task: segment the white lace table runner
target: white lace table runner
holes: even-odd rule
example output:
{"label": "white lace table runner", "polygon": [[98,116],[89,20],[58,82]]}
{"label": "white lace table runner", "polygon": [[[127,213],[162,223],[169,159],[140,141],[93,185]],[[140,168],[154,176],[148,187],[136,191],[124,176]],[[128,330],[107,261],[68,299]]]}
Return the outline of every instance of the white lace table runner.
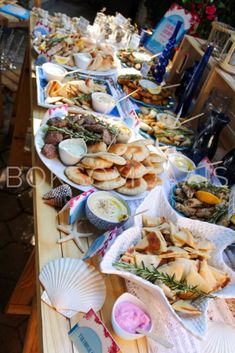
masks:
{"label": "white lace table runner", "polygon": [[[126,281],[128,291],[142,300],[146,302],[146,296],[148,299],[148,306],[154,320],[154,327],[153,332],[159,333],[175,346],[170,350],[161,346],[149,338],[148,343],[149,353],[202,353],[200,340],[196,338],[183,328],[179,322],[174,319],[168,312],[163,312],[154,298],[151,293],[140,287],[136,284],[132,282]],[[235,315],[235,300],[230,300],[216,299],[210,301],[208,312],[208,320],[212,320],[218,322],[223,322],[228,324],[235,325],[235,318],[233,314]]]}

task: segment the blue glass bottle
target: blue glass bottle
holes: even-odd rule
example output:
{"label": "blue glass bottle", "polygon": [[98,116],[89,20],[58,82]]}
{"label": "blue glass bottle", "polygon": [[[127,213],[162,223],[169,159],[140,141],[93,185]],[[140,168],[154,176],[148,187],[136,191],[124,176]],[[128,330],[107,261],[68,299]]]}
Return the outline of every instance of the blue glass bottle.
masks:
{"label": "blue glass bottle", "polygon": [[191,109],[192,107],[192,101],[194,97],[202,77],[204,71],[211,55],[213,51],[214,47],[209,45],[206,50],[205,53],[197,66],[195,71],[184,92],[175,110],[175,113],[178,113],[181,109],[181,116],[186,117]]}
{"label": "blue glass bottle", "polygon": [[176,42],[176,38],[181,27],[182,23],[181,21],[178,21],[175,28],[173,33],[171,37],[165,47],[160,57],[154,71],[154,77],[157,83],[160,84],[163,80],[166,70],[171,54],[172,50],[174,47]]}

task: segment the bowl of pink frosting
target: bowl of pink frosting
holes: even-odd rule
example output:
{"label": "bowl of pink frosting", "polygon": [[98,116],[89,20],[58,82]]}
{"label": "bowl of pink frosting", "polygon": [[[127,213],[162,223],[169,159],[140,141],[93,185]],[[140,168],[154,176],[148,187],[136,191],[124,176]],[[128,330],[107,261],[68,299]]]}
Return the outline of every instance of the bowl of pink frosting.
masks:
{"label": "bowl of pink frosting", "polygon": [[146,331],[151,332],[152,328],[152,320],[150,315],[146,307],[143,302],[136,297],[128,293],[124,293],[118,298],[114,304],[112,312],[112,325],[115,332],[120,338],[128,340],[133,340],[144,336],[141,334],[137,333],[138,328]]}

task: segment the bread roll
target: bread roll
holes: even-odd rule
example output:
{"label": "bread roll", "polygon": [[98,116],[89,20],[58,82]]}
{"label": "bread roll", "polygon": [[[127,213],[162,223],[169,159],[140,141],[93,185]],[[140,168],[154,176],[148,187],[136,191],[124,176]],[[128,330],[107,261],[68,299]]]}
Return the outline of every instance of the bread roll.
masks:
{"label": "bread roll", "polygon": [[143,178],[139,178],[141,179],[127,179],[126,183],[122,186],[116,189],[119,193],[130,196],[133,196],[138,195],[146,191],[147,189],[147,184]]}
{"label": "bread roll", "polygon": [[67,167],[64,171],[65,175],[72,181],[77,184],[87,186],[87,185],[91,185],[93,183],[93,179],[84,173],[81,168],[73,166],[69,166],[71,167]]}
{"label": "bread roll", "polygon": [[120,187],[125,184],[126,180],[120,176],[112,180],[104,181],[96,181],[92,184],[99,189],[106,190],[113,190],[119,187]]}
{"label": "bread roll", "polygon": [[94,180],[101,181],[107,181],[115,179],[120,176],[119,172],[118,172],[117,168],[113,167],[115,168],[98,169],[87,171],[88,175],[94,179]]}
{"label": "bread roll", "polygon": [[91,169],[98,169],[111,168],[113,164],[113,162],[102,159],[99,157],[86,157],[82,159],[81,163],[84,168]]}
{"label": "bread roll", "polygon": [[88,153],[106,152],[107,148],[106,144],[103,142],[99,142],[88,146]]}
{"label": "bread roll", "polygon": [[127,150],[128,146],[127,144],[117,143],[119,144],[115,144],[111,145],[109,149],[108,148],[108,152],[113,153],[117,155],[122,156]]}
{"label": "bread roll", "polygon": [[133,160],[128,160],[130,161],[127,161],[125,166],[119,166],[117,167],[120,174],[125,178],[132,179],[136,179],[141,178],[145,173],[146,175],[146,169],[142,164],[138,162]]}

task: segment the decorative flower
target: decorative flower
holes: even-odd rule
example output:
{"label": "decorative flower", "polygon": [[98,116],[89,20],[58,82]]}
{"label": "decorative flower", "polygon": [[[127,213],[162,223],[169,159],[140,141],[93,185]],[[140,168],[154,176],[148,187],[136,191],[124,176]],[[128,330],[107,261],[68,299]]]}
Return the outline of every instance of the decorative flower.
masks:
{"label": "decorative flower", "polygon": [[215,16],[213,15],[208,15],[206,18],[211,21],[213,21],[215,18]]}
{"label": "decorative flower", "polygon": [[214,15],[216,11],[216,6],[214,5],[210,6],[207,6],[205,10],[206,14],[209,15]]}
{"label": "decorative flower", "polygon": [[200,9],[204,7],[204,4],[202,3],[198,3],[197,5],[198,9]]}

